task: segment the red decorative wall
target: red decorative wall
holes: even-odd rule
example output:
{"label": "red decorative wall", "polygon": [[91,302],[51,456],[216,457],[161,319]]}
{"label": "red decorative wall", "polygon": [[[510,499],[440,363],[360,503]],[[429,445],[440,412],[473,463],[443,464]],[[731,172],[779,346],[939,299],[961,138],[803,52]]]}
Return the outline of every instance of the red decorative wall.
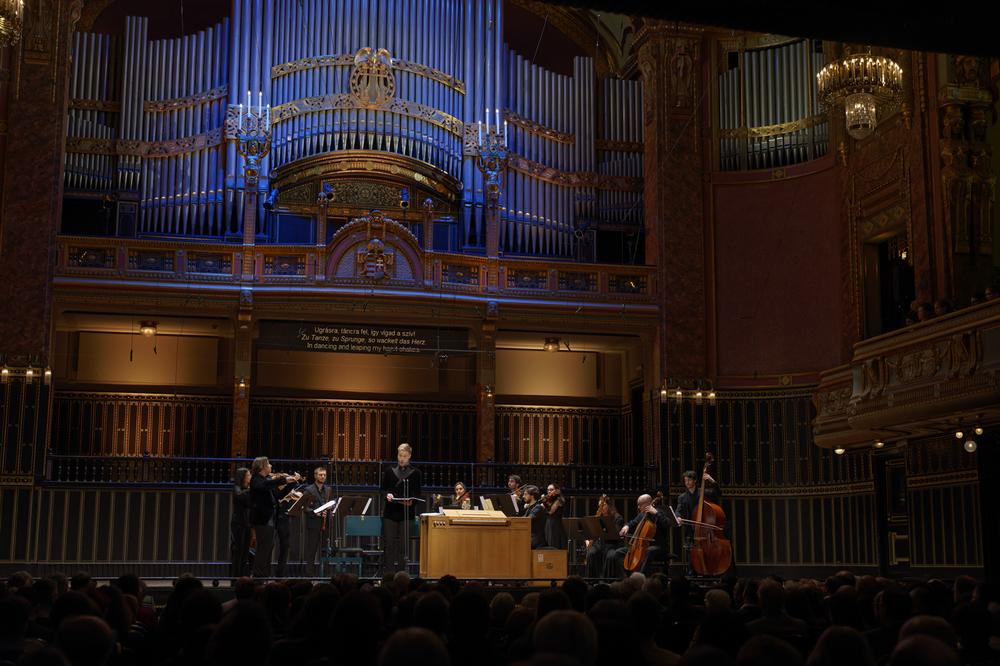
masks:
{"label": "red decorative wall", "polygon": [[[717,376],[779,375],[815,372],[842,364],[840,356],[841,299],[840,208],[832,159],[829,167],[806,175],[768,182],[716,183],[713,188],[716,294],[715,304]],[[770,177],[770,171],[752,175]]]}

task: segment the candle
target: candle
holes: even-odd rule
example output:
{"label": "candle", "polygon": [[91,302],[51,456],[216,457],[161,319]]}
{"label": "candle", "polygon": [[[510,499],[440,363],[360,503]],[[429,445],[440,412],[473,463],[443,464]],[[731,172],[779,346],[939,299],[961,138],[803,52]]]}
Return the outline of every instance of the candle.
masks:
{"label": "candle", "polygon": [[249,116],[251,112],[251,93],[249,89],[247,92],[247,108],[248,106],[247,112]]}
{"label": "candle", "polygon": [[504,147],[507,147],[507,121],[504,121],[503,127],[503,131]]}
{"label": "candle", "polygon": [[495,111],[496,115],[496,121],[497,129],[499,132],[500,120],[500,110],[498,107]]}
{"label": "candle", "polygon": [[242,117],[243,113],[242,104],[241,102],[239,105],[239,112],[237,129],[237,133],[239,133],[240,129],[242,126]]}
{"label": "candle", "polygon": [[258,94],[259,96],[258,111],[258,115],[259,119],[262,114],[262,91],[261,90]]}
{"label": "candle", "polygon": [[270,105],[269,103],[266,107],[265,125],[265,129],[269,129],[270,127]]}
{"label": "candle", "polygon": [[479,141],[481,145],[483,139],[483,135],[482,122],[478,122],[478,131]]}
{"label": "candle", "polygon": [[490,132],[489,119],[489,111],[488,106],[485,111],[486,128],[486,132],[487,136]]}

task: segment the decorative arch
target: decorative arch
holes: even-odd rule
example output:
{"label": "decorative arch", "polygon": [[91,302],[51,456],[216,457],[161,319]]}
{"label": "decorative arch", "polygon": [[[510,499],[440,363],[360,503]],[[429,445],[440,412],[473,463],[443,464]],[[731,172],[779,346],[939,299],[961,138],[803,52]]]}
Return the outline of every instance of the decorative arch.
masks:
{"label": "decorative arch", "polygon": [[403,225],[387,217],[380,210],[372,210],[368,215],[354,219],[335,233],[327,247],[328,264],[325,271],[329,281],[335,280],[339,283],[355,281],[359,284],[405,287],[423,286],[423,252],[416,237]]}

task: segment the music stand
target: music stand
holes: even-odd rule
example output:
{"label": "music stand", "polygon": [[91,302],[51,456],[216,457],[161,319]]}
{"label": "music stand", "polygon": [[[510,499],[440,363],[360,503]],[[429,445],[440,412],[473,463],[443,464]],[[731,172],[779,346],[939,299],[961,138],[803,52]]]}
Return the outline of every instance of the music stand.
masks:
{"label": "music stand", "polygon": [[[338,543],[346,542],[346,537],[341,530],[341,526],[345,525],[347,516],[355,516],[364,515],[372,502],[371,497],[352,497],[346,496],[336,498],[314,510],[318,512],[329,508],[329,520],[337,519],[338,537]],[[342,547],[336,549],[337,557],[333,557],[335,550],[328,541],[332,539],[333,529],[328,532],[327,556],[324,561],[342,564],[357,564],[359,577],[361,570],[363,549]],[[323,570],[324,559],[321,557],[321,575]],[[342,516],[346,520],[339,520]]]}
{"label": "music stand", "polygon": [[287,511],[289,516],[300,516],[304,510],[311,506],[314,500],[316,499],[313,495],[302,493],[301,497],[299,497]]}
{"label": "music stand", "polygon": [[668,505],[659,510],[667,512],[668,521],[670,522],[671,527],[680,527],[682,524],[682,519],[679,518],[673,508]]}
{"label": "music stand", "polygon": [[507,517],[516,517],[518,513],[511,496],[507,494],[502,494],[498,495],[480,495],[480,501],[483,508],[488,509],[484,500],[490,500],[494,509],[500,508]]}
{"label": "music stand", "polygon": [[593,538],[588,532],[584,518],[563,518],[564,529],[569,540],[588,540]]}
{"label": "music stand", "polygon": [[[606,531],[600,517],[596,516],[587,516],[579,519],[582,532],[581,538],[590,541],[607,538]],[[619,535],[615,534],[616,538]]]}
{"label": "music stand", "polygon": [[620,532],[614,521],[614,516],[599,516],[600,520],[602,532],[601,538],[602,538],[607,542],[613,542],[621,540]]}

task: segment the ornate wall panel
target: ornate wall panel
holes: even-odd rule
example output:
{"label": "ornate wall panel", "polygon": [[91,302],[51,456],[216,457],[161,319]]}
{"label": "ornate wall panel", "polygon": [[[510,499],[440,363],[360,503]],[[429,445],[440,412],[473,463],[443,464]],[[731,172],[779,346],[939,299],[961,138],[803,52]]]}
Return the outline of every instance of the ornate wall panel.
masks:
{"label": "ornate wall panel", "polygon": [[511,406],[497,406],[497,462],[514,462],[524,464],[568,464],[572,461],[581,465],[603,465],[624,466],[637,464],[631,457],[632,447],[624,445],[624,439],[631,430],[627,416],[620,410],[575,408],[555,408]]}
{"label": "ornate wall panel", "polygon": [[277,459],[318,460],[324,456],[347,461],[387,461],[395,459],[397,445],[407,441],[414,449],[414,459],[422,461],[474,461],[475,412],[473,405],[437,405],[350,401],[278,400],[259,399],[251,403],[247,458],[264,455]]}
{"label": "ornate wall panel", "polygon": [[232,400],[227,398],[184,396],[168,396],[59,392],[55,398],[52,414],[52,451],[57,454],[88,456],[141,456],[147,452],[153,456],[199,457],[229,457]]}

